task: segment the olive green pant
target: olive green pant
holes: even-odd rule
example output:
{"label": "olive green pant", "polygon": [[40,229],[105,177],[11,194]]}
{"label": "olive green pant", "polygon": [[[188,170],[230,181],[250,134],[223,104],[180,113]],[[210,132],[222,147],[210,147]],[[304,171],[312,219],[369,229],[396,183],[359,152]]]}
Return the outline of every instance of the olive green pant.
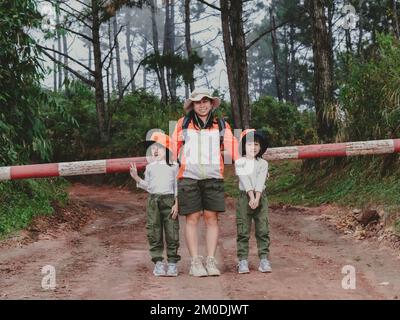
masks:
{"label": "olive green pant", "polygon": [[147,207],[147,222],[146,227],[150,254],[153,262],[163,261],[164,241],[164,233],[165,235],[165,239],[168,262],[173,263],[177,262],[182,258],[178,255],[179,241],[179,219],[172,219],[171,214],[171,209],[175,200],[174,195],[170,194],[166,195],[150,194],[148,198]]}
{"label": "olive green pant", "polygon": [[268,212],[268,205],[266,193],[265,191],[262,193],[259,206],[254,210],[249,207],[249,198],[246,192],[240,191],[239,197],[237,201],[236,213],[237,233],[237,256],[239,260],[247,260],[249,252],[249,242],[252,220],[254,220],[255,228],[255,235],[257,244],[259,259],[268,258],[270,241],[269,233]]}

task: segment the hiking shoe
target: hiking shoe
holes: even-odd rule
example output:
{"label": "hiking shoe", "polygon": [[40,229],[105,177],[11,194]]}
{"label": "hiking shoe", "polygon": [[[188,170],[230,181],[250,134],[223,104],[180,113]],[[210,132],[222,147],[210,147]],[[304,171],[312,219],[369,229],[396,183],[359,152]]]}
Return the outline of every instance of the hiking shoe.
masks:
{"label": "hiking shoe", "polygon": [[214,257],[210,256],[208,256],[206,260],[206,269],[209,276],[218,276],[221,274],[216,265],[217,265],[216,259]]}
{"label": "hiking shoe", "polygon": [[238,273],[241,274],[249,273],[250,271],[249,272],[248,261],[246,260],[240,260],[238,264]]}
{"label": "hiking shoe", "polygon": [[202,260],[203,257],[199,256],[192,258],[191,267],[189,272],[189,276],[190,275],[197,277],[204,277],[209,275],[203,265]]}
{"label": "hiking shoe", "polygon": [[167,267],[167,271],[166,275],[171,277],[175,277],[178,276],[178,272],[177,265],[176,263],[168,263]]}
{"label": "hiking shoe", "polygon": [[259,271],[264,273],[268,272],[272,272],[271,265],[270,267],[270,262],[265,258],[264,258],[260,260],[260,264],[258,269]]}
{"label": "hiking shoe", "polygon": [[153,272],[154,276],[158,277],[159,276],[166,276],[166,274],[163,262],[161,261],[157,261],[154,268]]}

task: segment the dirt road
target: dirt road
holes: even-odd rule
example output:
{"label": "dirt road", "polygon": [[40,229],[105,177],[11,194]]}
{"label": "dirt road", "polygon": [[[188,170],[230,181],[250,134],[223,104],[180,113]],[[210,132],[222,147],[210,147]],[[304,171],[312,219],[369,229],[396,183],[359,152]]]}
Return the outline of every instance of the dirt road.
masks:
{"label": "dirt road", "polygon": [[[257,271],[256,245],[253,234],[251,241],[250,275],[238,275],[236,271],[236,259],[234,199],[226,198],[228,211],[220,217],[221,234],[217,257],[223,276],[210,278],[195,278],[188,276],[189,259],[183,233],[184,220],[181,220],[181,254],[183,258],[179,266],[181,273],[178,278],[155,278],[151,273],[153,266],[148,255],[145,225],[145,206],[147,195],[109,187],[97,187],[74,184],[70,190],[71,199],[83,201],[90,210],[83,209],[72,219],[66,218],[46,224],[28,232],[24,231],[12,238],[0,242],[0,299],[200,299],[398,299],[400,295],[400,252],[369,241],[357,241],[334,230],[320,217],[335,213],[330,207],[311,208],[276,207],[270,209],[271,239],[271,259],[273,274],[263,274]],[[354,266],[356,273],[356,290],[346,290],[342,288],[342,268],[345,264]],[[41,286],[43,275],[40,270],[47,265],[54,266],[56,273],[56,290],[44,290]],[[76,224],[71,227],[72,220]]]}

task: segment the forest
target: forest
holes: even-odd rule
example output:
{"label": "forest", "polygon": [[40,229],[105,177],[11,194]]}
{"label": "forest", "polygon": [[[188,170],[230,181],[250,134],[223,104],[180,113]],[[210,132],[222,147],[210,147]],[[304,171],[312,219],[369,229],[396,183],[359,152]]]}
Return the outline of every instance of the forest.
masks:
{"label": "forest", "polygon": [[[266,130],[271,147],[400,138],[400,3],[396,0],[180,0],[145,0],[141,1],[119,0],[1,0],[0,8],[0,166],[102,159],[143,155],[144,151],[139,143],[152,127],[168,131],[168,121],[181,118],[183,102],[195,88],[206,88],[223,99],[219,112],[235,129],[256,128]],[[345,206],[369,206],[384,205],[393,216],[394,227],[400,234],[399,198],[399,155],[312,160],[271,164],[270,196],[277,203],[312,205],[335,203]],[[0,182],[0,236],[27,226],[35,215],[54,213],[55,203],[65,205],[69,202],[66,190],[69,183],[65,178]],[[127,174],[103,176],[100,183],[123,185],[131,183]],[[234,193],[232,180],[227,179],[227,189]]]}

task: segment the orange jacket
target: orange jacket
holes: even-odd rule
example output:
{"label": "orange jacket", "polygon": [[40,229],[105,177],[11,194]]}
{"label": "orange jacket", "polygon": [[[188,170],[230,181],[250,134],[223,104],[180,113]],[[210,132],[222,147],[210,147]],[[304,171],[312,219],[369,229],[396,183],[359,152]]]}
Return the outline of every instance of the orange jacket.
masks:
{"label": "orange jacket", "polygon": [[214,178],[222,179],[224,172],[224,163],[232,163],[231,159],[234,161],[239,158],[238,149],[238,144],[237,139],[233,136],[231,128],[229,124],[225,121],[225,130],[223,138],[224,152],[221,151],[220,144],[220,135],[217,119],[213,119],[212,127],[205,129],[200,129],[193,124],[191,119],[185,135],[182,128],[184,116],[177,121],[172,137],[172,148],[175,159],[179,159],[181,163],[177,177],[178,179],[189,178],[200,180]]}

